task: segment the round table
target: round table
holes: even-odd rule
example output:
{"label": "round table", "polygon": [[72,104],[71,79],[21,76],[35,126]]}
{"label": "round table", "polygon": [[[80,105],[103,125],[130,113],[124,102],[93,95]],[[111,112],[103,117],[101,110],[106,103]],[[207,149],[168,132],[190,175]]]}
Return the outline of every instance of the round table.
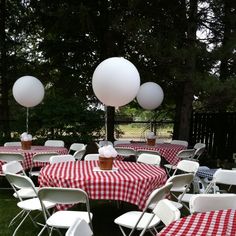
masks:
{"label": "round table", "polygon": [[[136,205],[141,209],[145,208],[145,204],[148,197],[153,190],[165,184],[167,177],[164,169],[156,166],[139,163],[135,163],[119,161],[115,160],[113,166],[113,170],[109,171],[101,171],[98,167],[98,161],[80,161],[54,164],[48,165],[42,168],[38,179],[41,188],[42,186],[58,187],[81,188],[88,193],[90,199],[94,199],[119,200],[128,202]],[[64,205],[59,209],[66,209]]]}
{"label": "round table", "polygon": [[196,213],[186,217],[180,219],[172,223],[168,226],[162,229],[157,235],[160,236],[190,236],[236,236],[236,210],[228,209],[230,210],[223,210],[213,211],[201,213]]}
{"label": "round table", "polygon": [[[55,153],[55,152],[59,154],[67,154],[68,152],[67,148],[63,147],[59,147],[41,146],[32,146],[30,150],[22,150],[22,148],[18,146],[1,146],[0,148],[0,152],[4,152],[5,153],[7,152],[22,153],[24,157],[23,167],[25,170],[31,168],[33,164],[32,161],[32,157],[37,153]],[[42,166],[44,164],[40,163],[34,163],[34,167]],[[1,161],[0,163],[0,170],[1,172],[1,167],[3,163]]]}
{"label": "round table", "polygon": [[164,157],[167,162],[173,165],[177,165],[177,163],[181,160],[177,157],[177,153],[182,150],[186,149],[186,147],[182,145],[171,144],[169,143],[155,144],[154,146],[148,145],[145,143],[131,143],[127,144],[120,144],[116,145],[116,147],[120,147],[129,148],[136,150],[149,150],[158,152],[162,157]]}

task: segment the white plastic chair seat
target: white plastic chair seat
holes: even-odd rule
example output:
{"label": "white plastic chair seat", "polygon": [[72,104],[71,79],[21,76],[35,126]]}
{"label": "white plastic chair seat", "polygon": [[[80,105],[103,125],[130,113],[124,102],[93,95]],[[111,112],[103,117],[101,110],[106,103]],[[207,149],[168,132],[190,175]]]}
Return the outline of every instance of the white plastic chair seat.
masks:
{"label": "white plastic chair seat", "polygon": [[171,188],[171,192],[184,192],[186,188],[187,187],[183,186],[181,187],[173,187]]}
{"label": "white plastic chair seat", "polygon": [[[20,189],[17,191],[18,195],[22,198],[30,198],[37,197],[37,196],[33,190],[34,189],[27,188],[23,188],[21,189]],[[17,194],[15,193],[12,195],[16,198],[18,198]],[[38,191],[39,188],[38,187],[34,188]]]}
{"label": "white plastic chair seat", "polygon": [[[88,224],[89,222],[88,212],[70,211],[59,211],[57,212],[56,212],[51,216],[47,219],[46,223],[51,226],[53,227],[60,228],[68,228],[73,224],[75,220],[79,218],[85,220]],[[90,213],[91,218],[93,217],[92,213]]]}
{"label": "white plastic chair seat", "polygon": [[[124,227],[132,229],[135,225],[142,213],[143,212],[137,211],[132,211],[125,213],[117,218],[116,218],[114,222],[119,225]],[[149,213],[146,212],[138,224],[136,229],[138,230],[142,230],[147,225],[149,221],[153,216],[153,214]],[[152,228],[158,224],[160,223],[160,219],[155,215],[148,227],[148,228]]]}
{"label": "white plastic chair seat", "polygon": [[187,193],[183,195],[181,199],[182,203],[183,202],[189,203],[191,198],[196,194]]}
{"label": "white plastic chair seat", "polygon": [[159,166],[161,161],[161,157],[159,155],[151,154],[143,153],[139,155],[137,159],[137,162],[146,164],[155,165]]}
{"label": "white plastic chair seat", "polygon": [[40,170],[34,170],[36,171],[31,171],[30,174],[30,176],[39,176],[40,172]]}
{"label": "white plastic chair seat", "polygon": [[[29,199],[22,201],[18,202],[17,205],[20,208],[24,210],[31,211],[36,210],[40,210],[41,212],[42,208],[40,202],[38,198],[31,198],[33,199]],[[57,204],[48,201],[44,201],[44,204],[47,209],[54,207]]]}
{"label": "white plastic chair seat", "polygon": [[170,200],[169,200],[177,209],[181,209],[183,206],[181,203]]}

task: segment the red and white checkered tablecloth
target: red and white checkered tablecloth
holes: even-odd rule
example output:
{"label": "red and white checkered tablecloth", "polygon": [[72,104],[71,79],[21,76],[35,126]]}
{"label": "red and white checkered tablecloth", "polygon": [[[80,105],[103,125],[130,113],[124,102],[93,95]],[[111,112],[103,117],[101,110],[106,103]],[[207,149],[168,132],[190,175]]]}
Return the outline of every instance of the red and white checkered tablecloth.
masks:
{"label": "red and white checkered tablecloth", "polygon": [[185,146],[167,143],[160,144],[156,144],[153,146],[148,145],[145,143],[131,143],[129,144],[119,144],[115,146],[119,147],[130,148],[136,150],[148,150],[155,151],[159,152],[160,155],[166,159],[166,161],[173,165],[177,165],[177,163],[181,160],[176,156],[178,152],[186,148]]}
{"label": "red and white checkered tablecloth", "polygon": [[236,236],[236,210],[228,209],[230,210],[223,210],[213,211],[202,213],[196,213],[187,217],[182,218],[172,223],[168,226],[162,229],[160,233],[156,234],[159,236]]}
{"label": "red and white checkered tablecloth", "polygon": [[[63,147],[58,147],[40,146],[32,146],[30,150],[22,150],[21,147],[13,146],[6,146],[8,147],[1,146],[0,148],[0,152],[4,152],[5,153],[10,152],[10,153],[14,152],[15,153],[19,153],[23,154],[24,158],[23,166],[24,170],[29,169],[33,166],[35,167],[47,165],[44,163],[34,163],[34,165],[33,165],[32,158],[36,153],[50,153],[67,154],[68,152],[67,148]],[[0,161],[0,173],[2,172],[2,168],[1,167],[3,163],[3,162]]]}
{"label": "red and white checkered tablecloth", "polygon": [[[125,201],[136,205],[141,209],[145,208],[145,203],[148,197],[153,190],[165,184],[167,177],[166,173],[162,168],[155,166],[144,164],[119,161],[114,161],[113,167],[119,169],[112,171],[94,171],[97,166],[98,168],[98,161],[75,161],[77,162],[72,162],[52,164],[42,168],[38,179],[39,181],[40,187],[46,186],[57,187],[61,187],[80,188],[84,190],[88,193],[90,199],[95,199],[118,200]],[[65,209],[67,206],[60,206],[59,209]]]}

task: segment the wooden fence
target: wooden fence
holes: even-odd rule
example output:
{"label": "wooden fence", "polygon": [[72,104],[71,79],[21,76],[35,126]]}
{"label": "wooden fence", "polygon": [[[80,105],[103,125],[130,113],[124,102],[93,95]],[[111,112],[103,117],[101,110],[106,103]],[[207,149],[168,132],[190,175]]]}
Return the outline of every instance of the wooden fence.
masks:
{"label": "wooden fence", "polygon": [[192,121],[190,137],[190,143],[193,144],[197,142],[202,142],[206,144],[209,155],[214,159],[218,158],[222,160],[225,159],[232,159],[233,153],[236,153],[236,113],[230,113],[194,113],[192,117]]}

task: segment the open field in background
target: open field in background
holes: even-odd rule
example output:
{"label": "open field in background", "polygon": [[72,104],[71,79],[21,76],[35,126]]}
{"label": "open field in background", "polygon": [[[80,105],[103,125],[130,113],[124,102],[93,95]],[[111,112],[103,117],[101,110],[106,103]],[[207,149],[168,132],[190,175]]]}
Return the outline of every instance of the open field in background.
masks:
{"label": "open field in background", "polygon": [[[151,130],[150,125],[151,124],[124,124],[120,125],[116,125],[118,126],[114,127],[120,131],[120,138],[117,134],[115,138],[118,139],[130,139],[139,141],[144,141],[145,139],[146,133],[150,131]],[[165,125],[161,125],[160,127],[157,127],[156,133],[158,138],[169,140],[172,138],[173,126],[169,124]]]}

